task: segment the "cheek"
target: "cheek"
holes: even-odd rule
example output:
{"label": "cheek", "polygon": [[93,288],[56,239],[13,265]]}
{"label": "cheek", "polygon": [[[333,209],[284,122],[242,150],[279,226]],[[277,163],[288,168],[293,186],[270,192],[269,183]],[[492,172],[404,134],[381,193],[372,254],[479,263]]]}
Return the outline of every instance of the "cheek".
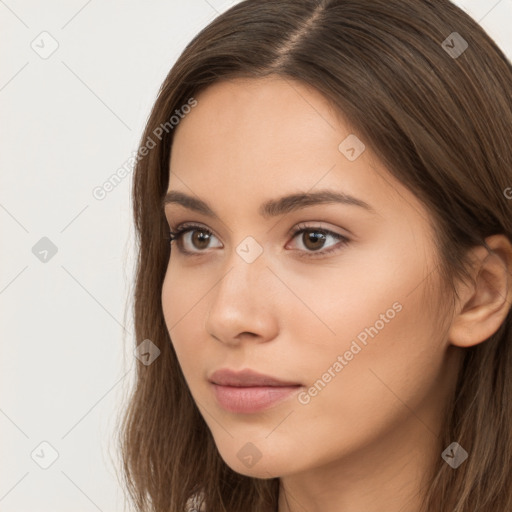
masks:
{"label": "cheek", "polygon": [[190,322],[190,317],[195,314],[195,308],[207,292],[208,289],[200,275],[200,270],[198,266],[197,271],[190,271],[173,262],[173,256],[169,261],[162,287],[161,299],[163,311],[167,327],[170,331],[171,339],[174,332]]}
{"label": "cheek", "polygon": [[[312,279],[310,275],[288,280],[293,283],[294,292],[312,306],[310,311],[298,304],[291,310],[281,310],[289,317],[282,323],[294,331],[290,338],[298,340],[293,349],[298,366],[313,388],[304,412],[309,408],[311,414],[324,418],[325,407],[337,418],[334,424],[353,428],[355,424],[367,425],[373,423],[377,411],[381,412],[383,422],[386,414],[401,408],[400,399],[413,406],[422,400],[439,373],[444,354],[437,325],[442,319],[433,319],[426,309],[423,295],[427,283],[425,279],[431,264],[413,257],[405,251],[392,253],[381,251],[377,260],[375,255],[366,259],[361,255],[354,261],[333,270],[322,278]],[[330,428],[327,422],[317,427],[324,431]]]}
{"label": "cheek", "polygon": [[[443,352],[434,320],[425,311],[421,286],[411,293],[411,289],[404,281],[401,287],[395,280],[394,287],[385,287],[380,291],[367,294],[342,296],[352,305],[346,311],[330,318],[333,327],[337,334],[336,338],[324,337],[325,345],[303,353],[300,359],[308,361],[307,373],[310,385],[304,400],[310,402],[302,407],[303,416],[313,419],[306,425],[321,436],[329,437],[335,435],[340,449],[346,446],[356,447],[382,432],[421,406],[427,399],[440,375],[442,367]],[[353,308],[352,304],[358,304],[359,308]]]}
{"label": "cheek", "polygon": [[[426,274],[427,263],[417,258],[417,251],[409,251],[383,244],[383,250],[359,250],[349,251],[333,265],[298,267],[292,265],[278,269],[279,275],[293,293],[282,287],[282,291],[276,290],[276,296],[280,298],[280,322],[284,330],[290,329],[306,334],[306,339],[310,339],[327,350],[331,347],[336,351],[343,351],[349,348],[351,340],[360,334],[360,340],[371,339],[367,329],[374,333],[377,328],[379,339],[386,338],[380,334],[390,329],[390,325],[403,322],[410,316],[421,318],[424,307],[420,295],[424,278]],[[407,306],[407,312],[402,311]]]}
{"label": "cheek", "polygon": [[[328,357],[320,357],[311,351],[309,362],[311,387],[307,391],[310,402],[302,407],[302,414],[296,416],[295,433],[306,435],[306,430],[315,431],[317,438],[336,439],[328,450],[336,450],[341,454],[360,448],[402,423],[414,411],[428,424],[432,422],[421,413],[421,406],[428,401],[442,368],[442,354],[429,347],[439,344],[430,338],[432,330],[422,317],[421,308],[417,308],[413,302],[402,300],[402,309],[383,329],[375,331],[368,326],[359,332],[368,333],[366,344],[361,343],[356,336],[347,338],[341,342],[338,350],[332,350]],[[332,454],[327,450],[323,455],[328,459]],[[316,457],[313,449],[310,457]],[[342,356],[341,364],[337,356]]]}
{"label": "cheek", "polygon": [[189,365],[188,361],[197,349],[196,345],[205,337],[201,332],[202,323],[197,320],[198,310],[201,306],[201,297],[208,291],[199,285],[199,290],[197,280],[192,281],[184,276],[182,272],[176,271],[176,265],[169,264],[162,287],[161,301],[165,323],[180,364],[185,370]]}

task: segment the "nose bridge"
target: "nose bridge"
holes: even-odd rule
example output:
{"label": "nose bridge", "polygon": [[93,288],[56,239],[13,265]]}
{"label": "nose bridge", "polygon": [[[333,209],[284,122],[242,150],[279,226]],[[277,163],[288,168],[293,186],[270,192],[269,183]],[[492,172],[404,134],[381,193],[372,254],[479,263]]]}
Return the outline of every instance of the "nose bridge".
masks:
{"label": "nose bridge", "polygon": [[226,260],[223,273],[213,292],[206,324],[208,332],[221,340],[229,340],[234,338],[242,332],[250,332],[265,338],[269,337],[275,326],[275,308],[268,303],[270,282],[272,274],[267,267],[268,262],[262,247],[259,243],[260,250],[256,253],[257,246],[250,239],[234,247]]}
{"label": "nose bridge", "polygon": [[265,289],[268,285],[269,271],[267,267],[267,260],[263,246],[256,241],[253,237],[247,237],[235,247],[234,247],[226,262],[227,271],[219,284],[219,294],[228,296],[232,294],[239,300],[246,301],[247,295],[250,299],[250,302],[261,300],[261,289]]}

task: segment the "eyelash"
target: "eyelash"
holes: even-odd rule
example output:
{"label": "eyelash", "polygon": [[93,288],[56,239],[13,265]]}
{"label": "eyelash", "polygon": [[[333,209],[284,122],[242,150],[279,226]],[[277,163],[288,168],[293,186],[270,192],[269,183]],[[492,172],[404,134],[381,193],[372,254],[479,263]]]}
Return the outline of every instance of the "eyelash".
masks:
{"label": "eyelash", "polygon": [[[348,238],[338,233],[326,229],[313,226],[307,226],[300,224],[291,232],[292,240],[299,234],[309,231],[326,235],[330,235],[340,241],[328,249],[315,251],[308,251],[298,250],[300,258],[312,258],[324,256],[336,251],[345,246],[351,241]],[[176,228],[176,231],[170,230],[168,239],[170,244],[175,239],[178,243],[178,250],[183,254],[190,256],[199,256],[206,251],[193,252],[185,249],[184,250],[181,239],[184,234],[190,231],[201,231],[210,236],[215,234],[210,230],[200,225],[192,223],[184,223]]]}

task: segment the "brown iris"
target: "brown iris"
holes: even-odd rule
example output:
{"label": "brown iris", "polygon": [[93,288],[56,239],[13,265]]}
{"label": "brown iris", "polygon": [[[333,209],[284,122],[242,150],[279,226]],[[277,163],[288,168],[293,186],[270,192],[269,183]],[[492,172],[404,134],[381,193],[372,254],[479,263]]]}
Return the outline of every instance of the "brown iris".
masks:
{"label": "brown iris", "polygon": [[[198,249],[205,249],[208,247],[209,239],[211,235],[207,232],[198,230],[194,230],[193,232],[192,230],[192,245]],[[198,242],[196,245],[196,241]],[[200,245],[203,244],[205,245]]]}
{"label": "brown iris", "polygon": [[[317,230],[312,230],[308,231],[304,231],[303,236],[303,242],[305,247],[313,251],[322,248],[325,241],[325,233]],[[312,245],[308,245],[311,241]]]}

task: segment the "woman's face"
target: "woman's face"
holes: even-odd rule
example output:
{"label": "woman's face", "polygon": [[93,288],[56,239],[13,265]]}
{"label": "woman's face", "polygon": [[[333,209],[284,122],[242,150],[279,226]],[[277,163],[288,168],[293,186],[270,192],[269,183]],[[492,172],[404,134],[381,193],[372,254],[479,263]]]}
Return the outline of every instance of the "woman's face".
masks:
{"label": "woman's face", "polygon": [[[319,92],[299,83],[275,78],[215,83],[197,96],[198,104],[177,126],[171,154],[169,192],[184,194],[207,205],[213,214],[169,200],[165,212],[173,232],[186,222],[199,225],[173,243],[162,292],[163,311],[172,342],[190,391],[211,431],[221,456],[234,471],[256,477],[284,476],[346,461],[354,472],[399,457],[403,462],[425,452],[435,439],[447,393],[456,376],[448,351],[447,323],[427,309],[425,296],[430,298],[439,277],[429,216],[420,202],[378,163],[367,141],[361,140],[335,115]],[[241,370],[249,369],[298,386],[288,387],[249,386],[245,388],[213,385],[208,379],[219,369]],[[354,197],[346,202],[306,200],[306,195],[322,191]],[[289,195],[305,195],[299,201],[281,199]]]}

